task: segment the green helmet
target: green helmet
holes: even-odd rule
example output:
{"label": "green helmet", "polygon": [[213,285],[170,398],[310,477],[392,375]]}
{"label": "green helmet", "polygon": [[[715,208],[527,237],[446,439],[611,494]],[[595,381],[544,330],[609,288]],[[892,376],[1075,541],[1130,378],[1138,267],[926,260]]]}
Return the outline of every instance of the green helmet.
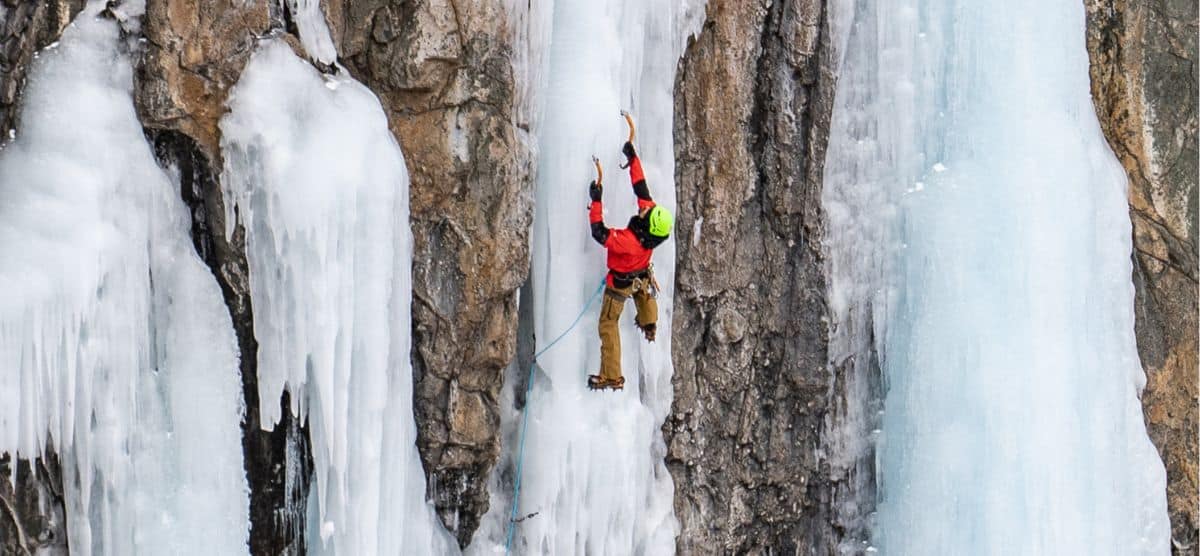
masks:
{"label": "green helmet", "polygon": [[649,233],[653,236],[661,238],[665,238],[669,236],[673,225],[673,216],[669,211],[660,205],[657,205],[652,208],[647,217],[649,224]]}

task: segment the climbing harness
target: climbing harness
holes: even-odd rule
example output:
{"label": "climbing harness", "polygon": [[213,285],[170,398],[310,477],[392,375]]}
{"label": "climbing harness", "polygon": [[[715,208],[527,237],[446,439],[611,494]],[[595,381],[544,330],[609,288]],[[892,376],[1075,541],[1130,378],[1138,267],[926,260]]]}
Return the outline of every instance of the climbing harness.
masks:
{"label": "climbing harness", "polygon": [[546,352],[571,332],[580,322],[590,307],[605,289],[606,281],[602,280],[599,285],[569,326],[543,348],[535,353],[529,368],[525,399],[525,405],[522,411],[522,423],[514,486],[513,500],[506,538],[505,551],[506,555],[510,553],[513,536],[516,523],[535,515],[535,513],[520,519],[517,518],[519,507],[519,496],[523,468],[525,441],[529,414],[528,409],[531,399],[534,370],[537,364],[537,358]]}

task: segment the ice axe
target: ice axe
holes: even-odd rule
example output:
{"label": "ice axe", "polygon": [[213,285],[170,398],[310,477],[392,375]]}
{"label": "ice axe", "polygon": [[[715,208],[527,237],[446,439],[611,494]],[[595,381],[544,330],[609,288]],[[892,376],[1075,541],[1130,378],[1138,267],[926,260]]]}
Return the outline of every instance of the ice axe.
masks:
{"label": "ice axe", "polygon": [[[627,110],[620,110],[620,115],[625,119],[629,129],[628,142],[632,144],[635,137],[635,126],[632,115]],[[628,163],[619,166],[623,169],[628,167]]]}
{"label": "ice axe", "polygon": [[602,167],[600,162],[598,158],[593,155],[592,158],[596,171],[597,175],[596,182],[598,185],[602,185],[603,173]]}
{"label": "ice axe", "polygon": [[596,170],[596,178],[594,182],[593,182],[598,188],[602,188],[603,170],[600,162],[598,158],[593,155],[592,160]]}

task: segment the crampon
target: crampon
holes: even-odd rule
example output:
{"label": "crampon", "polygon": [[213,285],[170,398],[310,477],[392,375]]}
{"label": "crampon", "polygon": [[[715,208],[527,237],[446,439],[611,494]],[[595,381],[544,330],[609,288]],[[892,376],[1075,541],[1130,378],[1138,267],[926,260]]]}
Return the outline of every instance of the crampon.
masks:
{"label": "crampon", "polygon": [[590,375],[588,378],[588,388],[592,390],[622,390],[625,382],[624,377],[619,377],[615,379],[608,379],[598,375]]}

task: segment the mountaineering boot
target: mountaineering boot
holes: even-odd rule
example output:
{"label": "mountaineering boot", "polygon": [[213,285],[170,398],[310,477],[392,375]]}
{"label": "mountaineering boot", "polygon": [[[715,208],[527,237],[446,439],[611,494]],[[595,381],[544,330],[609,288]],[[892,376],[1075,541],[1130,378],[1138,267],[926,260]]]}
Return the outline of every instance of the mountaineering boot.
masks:
{"label": "mountaineering boot", "polygon": [[603,390],[607,389],[616,390],[622,390],[625,382],[625,380],[623,376],[612,379],[608,379],[598,375],[589,375],[588,382],[589,389],[594,390]]}

